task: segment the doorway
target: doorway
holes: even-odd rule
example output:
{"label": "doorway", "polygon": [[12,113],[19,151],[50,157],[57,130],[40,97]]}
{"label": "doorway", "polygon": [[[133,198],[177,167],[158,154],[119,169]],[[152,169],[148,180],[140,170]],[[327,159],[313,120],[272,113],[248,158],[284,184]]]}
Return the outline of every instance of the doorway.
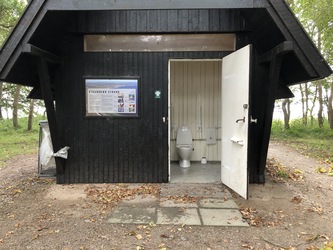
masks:
{"label": "doorway", "polygon": [[199,161],[205,158],[208,162],[221,161],[221,181],[240,195],[247,199],[248,195],[248,134],[249,124],[257,121],[249,114],[250,106],[249,92],[250,88],[251,58],[252,47],[250,44],[226,56],[221,60],[169,60],[169,96],[168,103],[170,120],[169,125],[169,182],[172,175],[170,163],[178,158],[176,147],[176,130],[186,125],[192,132],[194,150],[190,158],[191,161]]}
{"label": "doorway", "polygon": [[[175,59],[169,61],[169,115],[170,119],[169,128],[169,182],[178,183],[204,183],[221,182],[221,93],[222,59],[200,60],[179,60]],[[187,169],[180,168],[178,163],[179,157],[176,148],[176,142],[177,130],[183,126],[187,126],[191,131],[193,142],[193,150],[190,157],[191,167]]]}

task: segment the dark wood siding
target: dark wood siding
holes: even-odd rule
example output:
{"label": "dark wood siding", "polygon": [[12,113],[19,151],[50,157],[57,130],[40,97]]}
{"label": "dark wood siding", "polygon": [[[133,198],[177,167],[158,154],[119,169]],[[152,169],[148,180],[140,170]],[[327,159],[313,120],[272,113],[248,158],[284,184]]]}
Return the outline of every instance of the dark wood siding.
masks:
{"label": "dark wood siding", "polygon": [[[56,101],[59,124],[63,145],[70,146],[69,157],[66,161],[65,175],[57,179],[59,183],[143,182],[168,182],[168,123],[163,123],[162,118],[168,116],[168,60],[172,58],[223,58],[226,53],[220,52],[126,53],[83,53],[83,34],[92,33],[110,33],[115,32],[126,33],[135,32],[139,33],[160,32],[183,32],[200,31],[204,32],[219,31],[227,32],[241,29],[242,22],[235,11],[197,10],[152,10],[148,11],[114,11],[86,12],[77,14],[77,22],[72,25],[71,29],[76,31],[68,35],[63,47],[63,53],[65,60],[62,66],[62,75],[57,79],[56,96]],[[141,81],[140,112],[140,118],[85,118],[85,90],[84,81],[85,77],[116,77],[119,76],[139,76]],[[154,93],[157,89],[162,91],[162,99],[154,99]]]}
{"label": "dark wood siding", "polygon": [[124,32],[128,33],[165,32],[173,32],[177,33],[182,32],[229,32],[242,31],[245,27],[245,23],[244,19],[240,14],[240,10],[142,10],[140,11],[131,10],[127,11],[97,11],[83,12],[78,15],[78,21],[75,25],[75,31],[83,33],[101,33]]}

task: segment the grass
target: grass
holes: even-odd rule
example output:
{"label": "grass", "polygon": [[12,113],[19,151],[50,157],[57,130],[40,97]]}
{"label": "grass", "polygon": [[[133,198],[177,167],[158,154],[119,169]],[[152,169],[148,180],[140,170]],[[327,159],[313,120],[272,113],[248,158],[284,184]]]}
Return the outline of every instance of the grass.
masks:
{"label": "grass", "polygon": [[333,130],[330,129],[327,123],[325,124],[323,128],[319,128],[315,120],[314,125],[303,126],[302,121],[297,119],[298,120],[293,120],[290,124],[290,129],[285,131],[283,122],[278,120],[273,121],[272,129],[271,134],[271,138],[276,140],[281,141],[289,145],[305,155],[319,159],[322,162],[329,164],[333,164]]}
{"label": "grass", "polygon": [[8,119],[0,120],[0,168],[11,158],[17,155],[35,153],[37,154],[38,150],[39,134],[39,120],[46,120],[42,117],[34,117],[33,127],[31,131],[27,131],[27,118],[19,118],[19,128],[15,129],[13,126],[11,119],[7,120]]}
{"label": "grass", "polygon": [[[273,121],[271,138],[285,143],[296,149],[303,154],[308,156],[315,157],[321,161],[329,164],[333,164],[333,130],[330,129],[326,123],[324,128],[319,128],[314,125],[303,126],[301,120],[293,120],[290,124],[291,129],[287,130],[284,129],[283,122],[278,120]],[[12,120],[0,120],[0,168],[11,158],[17,155],[33,153],[37,154],[38,150],[39,132],[39,121],[46,119],[43,117],[35,117],[32,131],[27,131],[27,118],[19,118],[19,129],[13,129]]]}

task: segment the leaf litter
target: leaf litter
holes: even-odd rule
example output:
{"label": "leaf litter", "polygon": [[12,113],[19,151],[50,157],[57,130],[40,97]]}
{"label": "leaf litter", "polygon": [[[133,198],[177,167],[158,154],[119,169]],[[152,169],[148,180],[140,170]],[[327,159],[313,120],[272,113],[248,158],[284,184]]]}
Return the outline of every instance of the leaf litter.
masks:
{"label": "leaf litter", "polygon": [[267,160],[266,168],[267,174],[271,179],[273,181],[279,183],[284,183],[288,179],[295,181],[301,181],[305,179],[305,178],[302,171],[298,169],[296,169],[292,170],[287,167],[283,166],[280,162],[273,158]]}
{"label": "leaf litter", "polygon": [[117,206],[120,201],[133,199],[139,195],[145,196],[150,195],[157,197],[160,193],[160,185],[156,184],[149,184],[143,185],[136,187],[131,188],[128,184],[118,184],[116,185],[107,185],[106,188],[102,188],[95,186],[90,186],[85,190],[87,197],[91,198],[94,202],[105,205],[111,207]]}

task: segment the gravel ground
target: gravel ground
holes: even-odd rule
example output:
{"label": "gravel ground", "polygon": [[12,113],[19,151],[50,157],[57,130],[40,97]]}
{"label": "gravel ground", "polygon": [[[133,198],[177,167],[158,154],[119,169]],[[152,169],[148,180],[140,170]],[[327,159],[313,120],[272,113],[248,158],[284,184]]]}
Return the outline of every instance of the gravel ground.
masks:
{"label": "gravel ground", "polygon": [[[106,221],[117,203],[112,201],[103,202],[95,197],[87,195],[94,185],[70,185],[65,188],[66,192],[63,196],[68,198],[58,199],[50,196],[50,191],[56,189],[61,191],[63,186],[57,185],[50,179],[40,179],[36,177],[37,164],[35,155],[22,155],[8,161],[5,167],[0,170],[0,249],[135,249],[201,249],[205,250],[216,249],[320,249],[326,244],[333,243],[333,209],[332,205],[333,185],[333,179],[325,173],[317,173],[316,168],[321,167],[330,168],[324,163],[320,163],[313,159],[306,157],[294,150],[282,144],[272,142],[269,150],[268,173],[266,185],[258,185],[250,184],[249,189],[249,199],[245,200],[234,193],[233,198],[238,205],[244,217],[251,226],[246,228],[230,227],[213,227],[178,225],[157,225],[111,224]],[[149,195],[159,195],[155,186]],[[117,199],[123,199],[122,193]]]}

